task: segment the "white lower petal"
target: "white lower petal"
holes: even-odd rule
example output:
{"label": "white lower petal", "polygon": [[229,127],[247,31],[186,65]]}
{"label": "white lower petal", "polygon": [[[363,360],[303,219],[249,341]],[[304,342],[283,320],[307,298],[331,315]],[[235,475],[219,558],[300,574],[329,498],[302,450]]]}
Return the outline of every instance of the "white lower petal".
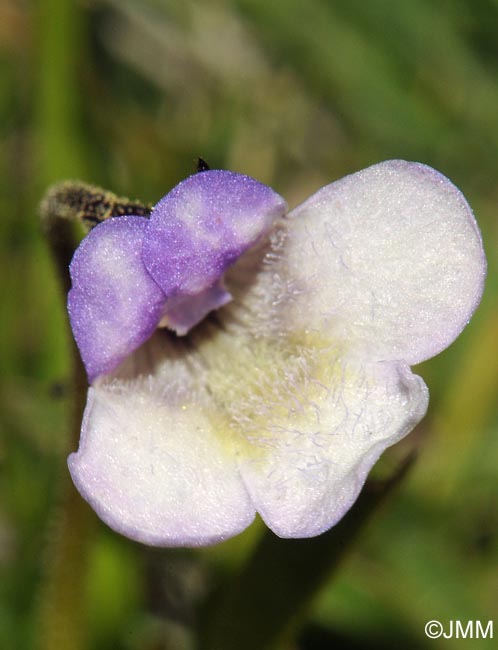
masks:
{"label": "white lower petal", "polygon": [[216,435],[209,420],[194,401],[184,405],[173,385],[169,396],[167,384],[162,386],[163,393],[159,393],[153,379],[90,388],[79,450],[69,457],[69,467],[76,486],[102,519],[113,529],[131,538],[151,545],[178,546],[195,546],[219,542],[238,533],[247,527],[254,518],[255,512],[237,470],[229,440]]}
{"label": "white lower petal", "polygon": [[280,537],[308,537],[317,535],[333,526],[354,503],[370,469],[384,450],[410,432],[426,412],[428,396],[425,384],[405,366],[391,363],[365,364],[341,359],[325,369],[323,363],[299,387],[287,385],[289,396],[294,392],[294,400],[289,399],[286,413],[269,399],[265,399],[266,418],[259,421],[261,429],[251,435],[252,452],[240,455],[241,471],[256,509],[270,528]]}

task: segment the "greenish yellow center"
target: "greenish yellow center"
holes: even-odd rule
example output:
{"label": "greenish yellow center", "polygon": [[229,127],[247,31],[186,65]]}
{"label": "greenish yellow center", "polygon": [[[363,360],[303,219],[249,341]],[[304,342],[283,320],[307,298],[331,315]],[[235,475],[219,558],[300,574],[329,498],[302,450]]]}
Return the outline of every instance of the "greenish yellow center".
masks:
{"label": "greenish yellow center", "polygon": [[205,359],[207,368],[207,387],[214,406],[209,415],[214,430],[232,452],[235,446],[240,452],[250,457],[259,456],[272,449],[281,434],[295,431],[306,431],[320,426],[320,411],[322,403],[330,396],[330,392],[344,380],[344,367],[341,363],[340,346],[326,342],[309,333],[276,339],[235,337],[220,331],[217,336],[199,343],[199,353]]}

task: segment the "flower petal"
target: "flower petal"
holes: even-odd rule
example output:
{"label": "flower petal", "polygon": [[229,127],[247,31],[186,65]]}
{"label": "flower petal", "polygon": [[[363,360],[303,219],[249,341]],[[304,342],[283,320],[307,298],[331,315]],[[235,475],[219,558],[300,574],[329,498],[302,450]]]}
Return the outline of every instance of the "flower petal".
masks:
{"label": "flower petal", "polygon": [[149,219],[133,216],[125,216],[107,220],[95,228],[85,237],[74,255],[70,268],[72,287],[68,295],[68,308],[72,329],[91,382],[100,374],[110,372],[131,352],[142,344],[153,332],[162,316],[165,297],[163,293],[147,272],[142,261],[142,241]]}
{"label": "flower petal", "polygon": [[[249,248],[269,230],[276,219],[284,214],[286,207],[285,201],[270,188],[247,176],[226,171],[212,170],[196,174],[184,180],[154,207],[144,245],[144,262],[149,272],[166,294],[175,313],[171,313],[170,324],[174,328],[176,320],[181,323],[177,333],[184,333],[203,318],[210,311],[220,305],[219,281],[227,269]],[[185,313],[178,315],[178,308],[182,303],[179,297],[196,297],[196,309],[189,311],[189,300],[184,301]],[[222,298],[224,304],[231,297],[225,292]]]}
{"label": "flower petal", "polygon": [[151,383],[144,380],[97,386],[90,389],[78,452],[70,455],[68,462],[73,481],[82,495],[109,526],[118,532],[143,543],[160,546],[198,546],[219,542],[240,532],[248,526],[256,514],[237,470],[233,454],[214,433],[209,421],[195,403],[183,404],[173,386],[163,386],[164,394],[155,393]]}
{"label": "flower petal", "polygon": [[181,336],[186,335],[191,328],[198,323],[211,311],[218,309],[229,302],[232,298],[231,294],[227,292],[221,280],[197,295],[191,296],[179,296],[168,301],[163,318],[161,319],[160,326],[164,326],[174,331]]}
{"label": "flower petal", "polygon": [[470,208],[459,190],[446,178],[434,170],[421,164],[402,161],[386,161],[354,174],[323,188],[291,212],[285,253],[285,274],[293,295],[288,307],[289,327],[315,332],[320,336],[355,342],[358,351],[374,359],[398,359],[413,364],[435,355],[453,341],[466,324],[481,298],[486,266],[480,235]]}
{"label": "flower petal", "polygon": [[410,432],[425,414],[428,401],[427,389],[421,378],[412,374],[406,365],[391,363],[361,364],[354,360],[341,359],[330,366],[329,385],[322,383],[323,378],[310,377],[286,414],[276,411],[266,419],[265,429],[253,438],[253,444],[268,448],[265,452],[240,459],[241,471],[254,504],[267,525],[280,537],[310,537],[320,534],[334,525],[354,503],[370,469],[384,450]]}

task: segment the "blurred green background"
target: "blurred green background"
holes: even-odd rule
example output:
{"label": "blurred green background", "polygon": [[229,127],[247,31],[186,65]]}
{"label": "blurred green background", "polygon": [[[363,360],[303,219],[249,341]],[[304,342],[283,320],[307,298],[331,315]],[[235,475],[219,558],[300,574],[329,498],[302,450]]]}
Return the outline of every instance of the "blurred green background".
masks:
{"label": "blurred green background", "polygon": [[[482,230],[490,266],[485,298],[470,326],[450,349],[419,368],[432,393],[428,416],[411,436],[387,455],[386,466],[414,445],[420,449],[417,463],[399,489],[372,519],[333,577],[316,596],[282,648],[305,650],[328,648],[493,648],[497,640],[425,639],[424,624],[429,620],[492,620],[498,636],[498,227],[498,0],[183,0],[0,0],[0,262],[1,266],[0,409],[0,649],[50,648],[48,630],[72,620],[67,650],[181,650],[194,647],[192,633],[206,599],[243,563],[262,530],[257,524],[241,536],[222,545],[198,551],[148,549],[112,533],[81,505],[69,513],[69,540],[57,539],[64,527],[62,494],[69,490],[65,458],[76,443],[69,436],[69,338],[62,296],[38,220],[37,204],[50,182],[77,177],[128,196],[154,202],[193,170],[198,155],[211,165],[249,174],[273,186],[293,206],[326,183],[380,160],[398,158],[421,161],[439,169],[460,187],[472,205]],[[59,581],[65,582],[62,612],[51,599]],[[56,565],[65,552],[73,561]],[[86,522],[72,525],[71,515]]]}

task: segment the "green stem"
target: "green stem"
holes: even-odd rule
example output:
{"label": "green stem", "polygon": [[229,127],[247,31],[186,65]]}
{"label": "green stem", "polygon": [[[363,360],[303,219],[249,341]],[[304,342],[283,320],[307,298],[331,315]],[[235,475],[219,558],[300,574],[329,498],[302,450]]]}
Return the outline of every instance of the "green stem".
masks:
{"label": "green stem", "polygon": [[51,542],[48,548],[49,554],[45,568],[45,579],[39,594],[40,598],[39,616],[36,642],[38,650],[51,650],[58,648],[69,650],[82,650],[86,649],[85,588],[88,550],[93,528],[93,516],[87,505],[76,491],[68,477],[64,477],[62,487],[66,492],[57,512],[50,532]]}
{"label": "green stem", "polygon": [[388,480],[380,481],[369,480],[356,503],[347,515],[333,528],[320,536],[309,539],[282,539],[267,531],[240,575],[224,590],[222,598],[212,606],[206,617],[201,647],[205,650],[276,650],[293,630],[305,612],[311,600],[330,577],[350,548],[355,538],[382,502],[402,480],[413,460],[411,454]]}
{"label": "green stem", "polygon": [[[52,525],[48,530],[49,540],[43,581],[39,595],[38,630],[36,642],[39,650],[52,650],[57,647],[66,650],[83,650],[86,646],[86,624],[84,615],[86,562],[93,529],[93,513],[72,485],[66,466],[60,484],[59,503],[55,510]],[[45,230],[58,276],[61,282],[61,288],[66,294],[70,283],[68,267],[77,242],[73,225],[68,219],[62,219],[56,214],[45,213],[44,218]],[[86,399],[87,380],[85,370],[75,343],[71,340],[72,372],[70,394],[72,406],[70,432],[67,442],[68,451],[77,448],[82,417]]]}

